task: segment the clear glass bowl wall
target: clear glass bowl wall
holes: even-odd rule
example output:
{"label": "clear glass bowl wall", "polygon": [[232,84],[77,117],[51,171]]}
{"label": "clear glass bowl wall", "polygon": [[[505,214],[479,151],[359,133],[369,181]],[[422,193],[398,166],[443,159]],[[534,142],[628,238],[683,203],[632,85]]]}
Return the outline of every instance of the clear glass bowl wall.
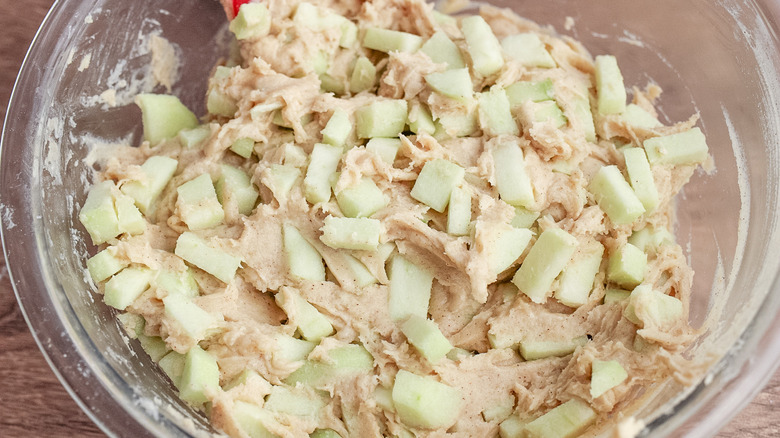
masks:
{"label": "clear glass bowl wall", "polygon": [[[206,78],[216,60],[227,53],[224,43],[225,19],[217,2],[194,0],[91,0],[57,2],[39,31],[18,78],[5,124],[0,159],[0,209],[2,213],[4,250],[17,297],[38,344],[60,380],[87,414],[110,436],[187,436],[210,432],[206,419],[180,402],[167,380],[135,342],[127,339],[85,275],[83,263],[93,249],[77,219],[78,206],[85,200],[90,165],[89,144],[140,140],[140,114],[132,104],[109,108],[90,99],[114,85],[143,83],[151,56],[138,48],[139,35],[157,32],[178,47],[182,58],[181,77],[171,91],[202,115]],[[677,234],[695,269],[693,322],[700,325],[709,313],[715,320],[690,354],[715,353],[719,358],[706,382],[683,392],[669,383],[636,414],[645,420],[652,435],[710,436],[757,393],[776,368],[780,351],[780,286],[777,279],[780,268],[780,176],[780,44],[778,38],[779,2],[676,0],[641,2],[553,0],[544,1],[493,1],[583,42],[592,54],[611,53],[617,55],[627,84],[642,87],[650,81],[665,88],[659,104],[664,122],[680,121],[698,111],[717,168],[713,173],[697,172],[678,201]],[[724,310],[712,313],[712,295],[718,295]],[[565,31],[566,16],[573,18],[575,26]],[[87,53],[90,57],[88,69],[81,68]]]}

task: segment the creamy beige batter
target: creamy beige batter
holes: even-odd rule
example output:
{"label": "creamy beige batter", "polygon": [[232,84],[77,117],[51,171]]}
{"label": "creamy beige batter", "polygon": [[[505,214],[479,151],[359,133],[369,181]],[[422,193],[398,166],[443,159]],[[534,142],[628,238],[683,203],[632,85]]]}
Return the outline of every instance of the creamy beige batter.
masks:
{"label": "creamy beige batter", "polygon": [[[301,365],[274,357],[275,333],[296,334],[296,328],[273,299],[282,286],[292,287],[326,316],[336,330],[311,353],[309,359],[326,356],[327,350],[352,343],[362,344],[374,357],[374,370],[327,386],[326,406],[317,420],[277,414],[265,427],[280,436],[307,436],[317,428],[331,428],[344,437],[391,436],[497,436],[502,418],[486,421],[482,412],[508,403],[514,415],[531,419],[573,398],[587,402],[599,414],[592,431],[602,429],[653,384],[671,378],[690,384],[701,369],[681,356],[697,334],[684,317],[669,325],[638,327],[623,316],[625,303],[604,304],[606,259],[585,305],[572,309],[549,297],[544,304],[535,304],[508,282],[529,251],[497,278],[486,267],[496,230],[509,227],[515,210],[498,197],[491,151],[497,140],[479,130],[469,137],[445,139],[424,134],[403,136],[397,159],[391,165],[364,148],[352,130],[334,185],[335,193],[366,176],[375,182],[390,202],[372,216],[383,224],[382,242],[434,275],[429,315],[451,343],[467,353],[431,366],[409,343],[388,314],[387,252],[349,251],[378,279],[375,285],[357,288],[340,253],[319,240],[325,216],[341,214],[336,199],[313,205],[305,200],[299,180],[285,201],[275,198],[268,185],[268,168],[273,164],[295,163],[290,144],[310,153],[335,108],[341,108],[354,120],[354,112],[380,96],[430,104],[435,118],[453,109],[425,83],[424,76],[444,69],[422,53],[389,55],[360,47],[338,48],[338,36],[327,30],[296,29],[291,18],[297,0],[266,0],[272,17],[269,35],[240,42],[241,61],[224,80],[212,80],[211,87],[235,102],[238,109],[234,118],[206,116],[211,133],[201,149],[185,149],[177,139],[120,150],[104,163],[102,176],[119,184],[139,176],[139,166],[151,155],[165,155],[179,160],[177,172],[162,194],[143,234],[125,235],[110,243],[118,248],[118,257],[131,264],[182,272],[188,265],[173,253],[177,236],[189,229],[178,215],[176,187],[205,172],[218,177],[221,162],[245,169],[260,192],[260,201],[249,215],[239,214],[237,206],[225,203],[225,224],[196,232],[215,246],[244,260],[234,280],[227,284],[192,266],[201,294],[193,301],[220,321],[203,341],[188,337],[163,311],[164,290],[151,287],[126,310],[145,319],[144,335],[161,337],[170,349],[183,354],[197,343],[218,360],[222,387],[249,368],[275,386]],[[648,226],[672,229],[674,197],[693,173],[697,165],[652,167],[660,198],[659,208],[629,225],[614,226],[585,188],[597,170],[607,164],[624,165],[620,145],[641,145],[644,139],[689,130],[697,119],[650,129],[635,128],[618,116],[601,116],[594,110],[597,142],[587,141],[575,118],[559,129],[547,122],[533,122],[525,107],[516,114],[521,134],[517,137],[534,190],[535,202],[529,209],[541,213],[532,229],[537,237],[544,229],[561,228],[584,244],[595,239],[605,246],[605,257],[623,245],[632,232]],[[529,31],[537,33],[556,62],[556,68],[527,68],[509,60],[499,73],[474,81],[477,92],[495,84],[553,79],[556,102],[568,116],[580,90],[587,89],[591,100],[595,99],[593,58],[580,44],[503,10],[485,6],[480,12],[498,38]],[[465,401],[455,425],[447,430],[408,428],[395,413],[380,407],[373,398],[376,386],[390,388],[399,369],[429,376],[460,390]],[[423,164],[438,157],[462,165],[472,196],[473,233],[459,238],[445,232],[446,214],[435,212],[409,195]],[[428,37],[441,28],[467,54],[459,27],[436,22],[431,7],[418,0],[322,1],[312,3],[353,20],[361,30],[373,25]],[[682,300],[686,316],[693,274],[679,245],[666,244],[650,255],[643,283]],[[357,54],[365,55],[379,68],[377,87],[355,95],[324,93],[309,61],[321,51],[331,54],[329,75],[346,80],[350,63]],[[283,253],[282,224],[293,224],[322,255],[329,273],[325,283],[292,279]],[[210,394],[210,415],[215,426],[234,436],[246,436],[229,413],[237,399],[262,406],[271,386],[256,383]],[[590,340],[567,356],[524,361],[515,348],[491,348],[488,335],[513,341],[564,341],[587,334]],[[591,364],[595,360],[619,360],[630,377],[595,400],[590,394]],[[249,110],[260,103],[277,104],[290,129],[271,124],[273,112],[253,122]],[[635,103],[654,116],[653,101],[661,91],[653,86],[632,92]],[[255,139],[255,156],[247,160],[228,150],[235,140],[245,137]],[[558,170],[564,162],[572,167],[567,174]],[[225,2],[230,19],[233,2]],[[305,175],[306,162],[297,163]],[[645,346],[637,352],[636,339]]]}

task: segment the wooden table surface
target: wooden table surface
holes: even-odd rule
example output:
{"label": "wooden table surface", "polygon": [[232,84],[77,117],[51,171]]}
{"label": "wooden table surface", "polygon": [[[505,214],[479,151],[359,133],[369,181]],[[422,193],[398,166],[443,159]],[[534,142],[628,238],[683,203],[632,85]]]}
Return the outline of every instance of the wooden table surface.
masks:
{"label": "wooden table surface", "polygon": [[[0,436],[5,437],[98,437],[103,435],[69,396],[50,369],[38,349],[27,327],[16,302],[8,277],[4,259],[0,256]],[[14,80],[28,46],[37,28],[53,0],[28,0],[21,2],[2,0],[0,4],[0,100],[0,114],[4,117]],[[775,406],[775,402],[780,402],[780,373],[778,373],[760,395],[722,430],[718,437],[759,437],[780,436],[780,406]]]}

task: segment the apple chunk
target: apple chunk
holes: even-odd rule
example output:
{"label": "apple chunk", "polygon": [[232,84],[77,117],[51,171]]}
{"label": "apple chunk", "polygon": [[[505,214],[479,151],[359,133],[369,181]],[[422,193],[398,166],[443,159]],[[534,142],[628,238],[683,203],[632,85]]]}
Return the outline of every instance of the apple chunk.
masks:
{"label": "apple chunk", "polygon": [[198,119],[176,96],[155,94],[139,94],[135,99],[135,103],[139,106],[142,112],[142,120],[144,135],[144,139],[154,146],[163,140],[175,137],[183,129],[193,129],[199,125]]}
{"label": "apple chunk", "polygon": [[700,163],[706,160],[708,156],[708,148],[705,137],[697,126],[687,131],[660,137],[655,137],[645,140],[643,144],[649,160],[650,164],[673,165],[684,165]]}
{"label": "apple chunk", "polygon": [[216,326],[217,318],[199,306],[189,297],[179,294],[170,294],[162,300],[165,307],[165,315],[172,320],[191,338],[197,342],[205,338],[208,331]]}
{"label": "apple chunk", "polygon": [[404,32],[374,27],[371,27],[366,30],[363,40],[363,46],[370,49],[387,53],[396,51],[401,52],[412,53],[418,50],[423,44],[423,40],[420,36]]}
{"label": "apple chunk", "polygon": [[374,360],[370,353],[361,345],[355,344],[349,344],[342,347],[338,347],[328,351],[328,361],[308,360],[299,368],[283,381],[287,384],[293,386],[298,383],[315,388],[321,388],[334,383],[341,379],[363,373],[373,372]]}
{"label": "apple chunk", "polygon": [[115,256],[118,248],[111,246],[99,252],[87,260],[87,267],[91,277],[95,283],[102,282],[115,274],[127,266],[129,263]]}
{"label": "apple chunk", "polygon": [[659,196],[650,165],[645,152],[642,148],[625,148],[623,151],[627,171],[631,186],[647,212],[652,212],[658,204],[659,200]]}
{"label": "apple chunk", "polygon": [[503,56],[501,45],[492,30],[489,24],[480,16],[470,16],[465,18],[461,22],[461,29],[463,33],[467,44],[467,48],[472,61],[472,66],[473,70],[482,76],[489,76],[495,74],[503,67],[505,62]]}
{"label": "apple chunk", "polygon": [[315,281],[325,281],[325,269],[321,255],[317,251],[303,236],[293,225],[285,224],[283,227],[283,245],[286,258],[289,268],[290,275],[299,279]]}
{"label": "apple chunk", "polygon": [[351,218],[369,217],[387,205],[388,200],[371,178],[364,177],[356,184],[350,187],[345,188],[337,193],[336,197],[339,207],[344,215]]}
{"label": "apple chunk", "polygon": [[401,330],[415,349],[432,364],[435,364],[445,357],[453,347],[449,341],[441,332],[437,324],[433,321],[422,317],[418,315],[411,315],[408,319],[401,324]]}
{"label": "apple chunk", "polygon": [[449,202],[453,189],[461,184],[466,170],[456,164],[443,159],[435,159],[425,163],[411,191],[411,196],[415,199],[427,205],[438,212],[443,213]]}
{"label": "apple chunk", "polygon": [[478,99],[479,104],[478,111],[480,124],[485,134],[493,136],[504,135],[519,135],[519,129],[512,113],[510,103],[505,90],[499,86],[494,86],[487,92],[480,93]]}
{"label": "apple chunk", "polygon": [[554,68],[557,65],[537,34],[528,32],[512,35],[505,38],[501,41],[502,47],[509,57],[517,61],[524,66],[529,67]]}
{"label": "apple chunk", "polygon": [[185,362],[180,381],[180,397],[185,401],[194,405],[200,405],[209,401],[209,396],[219,391],[219,369],[216,359],[200,347],[196,345],[188,351],[185,358]]}
{"label": "apple chunk", "polygon": [[596,86],[598,99],[597,104],[598,112],[605,115],[612,114],[618,114],[624,112],[626,107],[626,93],[622,75],[618,66],[616,58],[611,55],[601,55],[596,57],[595,62],[595,66]]}
{"label": "apple chunk", "polygon": [[473,88],[472,81],[467,68],[459,68],[436,73],[431,73],[425,76],[425,81],[430,85],[433,90],[443,95],[457,100],[464,101],[472,97],[473,93]]}
{"label": "apple chunk", "polygon": [[571,438],[577,435],[597,419],[597,413],[586,403],[577,399],[573,399],[566,402],[527,424],[525,429],[527,438]]}
{"label": "apple chunk", "polygon": [[618,168],[614,165],[601,167],[592,179],[589,185],[588,189],[593,195],[600,208],[605,212],[612,222],[618,225],[630,224],[645,212],[645,208]]}
{"label": "apple chunk", "polygon": [[404,100],[389,99],[376,101],[357,110],[355,114],[356,118],[356,128],[358,137],[362,139],[380,137],[391,138],[396,137],[403,132],[408,117],[407,110],[407,102]]}
{"label": "apple chunk", "polygon": [[149,216],[152,204],[162,192],[172,177],[176,170],[178,165],[178,161],[169,157],[163,156],[152,156],[147,159],[141,167],[143,178],[139,180],[131,180],[124,183],[120,188],[123,193],[135,199],[136,205],[142,213]]}
{"label": "apple chunk", "polygon": [[229,283],[233,278],[243,259],[227,253],[223,250],[211,247],[204,239],[191,232],[185,232],[179,236],[176,243],[175,254],[188,262],[212,275],[225,283]]}
{"label": "apple chunk", "polygon": [[610,255],[607,270],[607,279],[623,287],[631,289],[641,283],[644,278],[647,262],[647,255],[640,249],[629,243],[627,243]]}
{"label": "apple chunk", "polygon": [[526,172],[523,152],[521,148],[517,143],[509,142],[502,142],[493,148],[492,153],[494,168],[496,185],[501,199],[511,205],[516,206],[528,207],[534,203],[534,196],[532,183]]}
{"label": "apple chunk", "polygon": [[176,202],[176,206],[179,216],[189,229],[195,231],[215,227],[223,222],[225,215],[222,206],[219,202],[215,189],[210,176],[207,172],[183,184],[177,188],[178,197]]}
{"label": "apple chunk", "polygon": [[302,297],[298,292],[291,288],[283,286],[275,296],[275,301],[287,314],[290,320],[297,328],[303,338],[308,341],[314,342],[318,342],[323,338],[332,334],[334,330],[329,320],[312,305]]}
{"label": "apple chunk", "polygon": [[390,261],[388,275],[390,280],[389,301],[389,313],[392,320],[401,322],[413,314],[423,318],[427,317],[433,277],[428,271],[417,266],[398,253]]}
{"label": "apple chunk", "polygon": [[268,33],[270,29],[270,14],[267,8],[264,4],[256,3],[245,3],[239,7],[238,13],[229,25],[229,30],[235,34],[237,40],[252,39],[262,36]]}
{"label": "apple chunk", "polygon": [[321,143],[315,144],[310,156],[309,164],[303,181],[304,195],[307,201],[313,204],[326,202],[330,199],[331,191],[331,177],[336,172],[343,153],[342,147],[338,146],[333,146]]}
{"label": "apple chunk", "polygon": [[544,231],[534,244],[512,280],[515,285],[533,301],[537,303],[543,303],[546,299],[553,282],[569,262],[578,244],[577,239],[561,229],[553,228]]}
{"label": "apple chunk", "polygon": [[466,66],[459,48],[455,44],[444,31],[438,31],[433,35],[423,44],[420,50],[431,58],[433,62],[447,65],[447,69],[458,69],[466,67]]}
{"label": "apple chunk", "polygon": [[324,219],[324,224],[321,229],[323,234],[320,238],[322,242],[334,249],[373,250],[377,248],[382,230],[381,222],[377,219],[363,218],[346,218],[329,216]]}
{"label": "apple chunk", "polygon": [[429,429],[447,428],[455,423],[462,407],[461,395],[459,390],[431,378],[420,376],[401,369],[396,376],[392,391],[393,404],[402,422],[408,426]]}
{"label": "apple chunk", "polygon": [[599,397],[606,392],[620,384],[628,378],[627,372],[619,362],[614,360],[606,361],[595,360],[592,364],[591,384],[590,393],[593,398]]}
{"label": "apple chunk", "polygon": [[137,267],[128,267],[112,277],[105,285],[104,294],[104,299],[105,303],[119,310],[123,310],[130,305],[148,288],[154,272],[147,268]]}
{"label": "apple chunk", "polygon": [[79,213],[79,219],[89,233],[94,244],[99,245],[119,235],[121,231],[117,214],[114,204],[114,183],[111,181],[104,181],[93,186],[90,190],[83,206]]}

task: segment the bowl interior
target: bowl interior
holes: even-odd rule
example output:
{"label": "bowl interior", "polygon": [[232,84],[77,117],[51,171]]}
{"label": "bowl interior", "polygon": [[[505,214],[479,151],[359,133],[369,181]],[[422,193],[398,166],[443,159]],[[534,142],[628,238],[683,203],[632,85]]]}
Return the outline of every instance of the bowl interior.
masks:
{"label": "bowl interior", "polygon": [[[225,18],[219,3],[196,0],[94,0],[58,2],[45,22],[23,67],[9,110],[2,146],[2,203],[5,251],[17,295],[39,344],[58,375],[86,411],[108,434],[124,436],[199,434],[210,430],[204,418],[180,402],[168,381],[135,341],[128,340],[84,273],[84,261],[94,251],[76,215],[85,198],[95,156],[118,144],[138,144],[140,137],[140,113],[131,100],[139,91],[173,92],[198,114],[203,114],[206,79],[216,61],[229,53]],[[627,85],[641,87],[653,82],[665,89],[659,103],[663,122],[676,122],[698,112],[716,166],[712,172],[697,171],[678,200],[677,236],[695,270],[692,320],[697,327],[707,322],[709,328],[690,353],[694,357],[724,357],[704,385],[690,389],[680,398],[680,388],[670,384],[637,413],[660,435],[669,434],[696,413],[686,426],[702,436],[712,435],[729,417],[709,418],[701,408],[731,382],[749,356],[774,363],[776,352],[755,356],[756,345],[779,310],[777,276],[780,260],[780,222],[778,216],[780,153],[780,48],[773,23],[753,1],[628,2],[617,8],[608,0],[585,2],[554,0],[543,2],[499,0],[492,2],[579,40],[594,54],[616,54]],[[167,39],[180,60],[171,90],[154,80],[153,34]],[[754,378],[731,402],[736,408],[760,382]]]}

